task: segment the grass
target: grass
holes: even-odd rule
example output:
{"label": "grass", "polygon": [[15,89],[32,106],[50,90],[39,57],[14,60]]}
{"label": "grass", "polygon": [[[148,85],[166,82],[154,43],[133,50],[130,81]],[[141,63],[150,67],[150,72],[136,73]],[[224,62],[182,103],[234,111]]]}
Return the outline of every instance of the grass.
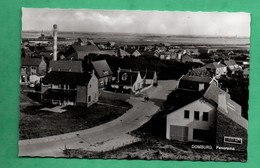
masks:
{"label": "grass", "polygon": [[69,157],[90,158],[121,159],[131,159],[154,160],[181,160],[202,161],[226,161],[245,162],[247,157],[247,153],[243,153],[227,151],[209,150],[191,149],[191,143],[184,143],[175,141],[171,141],[163,139],[156,137],[146,136],[142,141],[114,150],[106,152],[94,152],[86,151],[82,149],[67,149],[63,152]]}
{"label": "grass", "polygon": [[55,113],[39,110],[44,107],[41,105],[36,105],[31,102],[33,101],[29,99],[21,92],[22,102],[27,102],[27,105],[21,105],[20,112],[20,121],[19,125],[20,131],[20,140],[27,139],[37,138],[67,133],[86,129],[108,122],[120,116],[133,106],[123,100],[112,100],[101,98],[101,104],[94,104],[88,108],[84,106],[70,106],[64,107],[68,110],[63,113]]}

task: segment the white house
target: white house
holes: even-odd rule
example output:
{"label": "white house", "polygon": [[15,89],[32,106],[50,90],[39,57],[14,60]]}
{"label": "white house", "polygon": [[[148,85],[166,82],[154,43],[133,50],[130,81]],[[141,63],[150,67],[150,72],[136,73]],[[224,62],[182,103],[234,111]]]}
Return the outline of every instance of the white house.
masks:
{"label": "white house", "polygon": [[141,71],[140,72],[141,76],[143,80],[143,84],[148,85],[157,85],[158,83],[157,75],[156,71],[148,70],[143,70]]}
{"label": "white house", "polygon": [[213,78],[215,76],[217,78],[221,76],[222,75],[226,75],[227,73],[227,67],[219,62],[215,62],[207,64],[204,66],[211,74]]}
{"label": "white house", "polygon": [[[167,115],[167,119],[166,138],[169,139],[173,139],[183,141],[206,141],[207,136],[210,135],[209,131],[211,126],[212,127],[213,127],[215,122],[215,107],[204,99],[205,98],[201,98],[197,100],[179,109],[178,109],[171,113]],[[201,134],[199,135],[196,134]],[[203,136],[201,137],[198,136]]]}
{"label": "white house", "polygon": [[133,93],[138,93],[143,87],[143,80],[139,71],[133,71],[130,69],[121,69],[119,68],[117,72],[117,74],[116,78],[113,83],[112,81],[111,88],[114,89],[116,91],[122,92]]}
{"label": "white house", "polygon": [[[169,139],[182,141],[203,142],[209,142],[211,137],[217,136],[219,140],[229,136],[239,137],[239,132],[247,132],[247,120],[241,116],[241,106],[236,103],[231,99],[229,94],[222,90],[212,83],[202,97],[190,103],[167,114],[166,119],[166,138]],[[225,128],[229,128],[229,130],[221,131],[219,129],[220,126],[219,123],[227,120],[230,125],[226,124]],[[240,138],[247,140],[246,135]]]}

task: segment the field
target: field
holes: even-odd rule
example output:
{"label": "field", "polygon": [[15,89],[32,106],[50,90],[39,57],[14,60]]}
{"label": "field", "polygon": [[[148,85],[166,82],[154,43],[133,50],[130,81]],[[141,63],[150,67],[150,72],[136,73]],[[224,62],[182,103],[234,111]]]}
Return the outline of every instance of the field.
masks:
{"label": "field", "polygon": [[68,106],[64,108],[68,111],[61,113],[55,113],[47,111],[39,110],[44,107],[26,96],[25,92],[21,92],[20,119],[19,127],[20,129],[20,140],[26,139],[37,138],[67,133],[81,130],[90,128],[110,121],[120,116],[133,106],[124,100],[128,98],[121,99],[113,97],[109,98],[101,96],[99,102],[87,108],[83,106]]}
{"label": "field", "polygon": [[[93,39],[94,42],[99,43],[106,43],[110,41],[113,41],[121,45],[149,45],[163,43],[169,43],[173,45],[184,45],[195,46],[220,46],[221,48],[230,47],[237,47],[248,48],[250,43],[249,38],[224,37],[197,37],[181,36],[163,35],[159,34],[155,35],[145,34],[133,34],[111,33],[106,33],[86,32],[59,32],[58,36],[65,38],[69,40],[74,40],[80,37],[83,40],[89,39]],[[41,31],[22,31],[22,39],[31,38],[39,38]],[[51,32],[43,32],[47,35],[51,35]]]}

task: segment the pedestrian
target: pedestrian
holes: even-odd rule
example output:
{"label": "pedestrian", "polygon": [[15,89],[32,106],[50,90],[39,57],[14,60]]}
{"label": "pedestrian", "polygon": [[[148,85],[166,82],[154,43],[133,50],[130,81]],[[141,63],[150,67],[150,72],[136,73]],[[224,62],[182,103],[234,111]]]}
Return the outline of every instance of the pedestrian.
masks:
{"label": "pedestrian", "polygon": [[146,103],[147,99],[147,96],[144,96],[144,100]]}
{"label": "pedestrian", "polygon": [[147,95],[147,103],[149,101],[149,97]]}

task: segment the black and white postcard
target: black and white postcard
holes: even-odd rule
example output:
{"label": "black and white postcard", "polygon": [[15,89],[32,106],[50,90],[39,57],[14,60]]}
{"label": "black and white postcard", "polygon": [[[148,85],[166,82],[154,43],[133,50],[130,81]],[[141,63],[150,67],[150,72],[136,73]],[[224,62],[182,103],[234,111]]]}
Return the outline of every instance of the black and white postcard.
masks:
{"label": "black and white postcard", "polygon": [[71,9],[22,8],[22,15],[20,85],[19,156],[36,157],[98,158],[157,160],[228,161],[247,162],[248,131],[248,100],[250,45],[250,14],[242,12],[196,12],[105,10]]}

